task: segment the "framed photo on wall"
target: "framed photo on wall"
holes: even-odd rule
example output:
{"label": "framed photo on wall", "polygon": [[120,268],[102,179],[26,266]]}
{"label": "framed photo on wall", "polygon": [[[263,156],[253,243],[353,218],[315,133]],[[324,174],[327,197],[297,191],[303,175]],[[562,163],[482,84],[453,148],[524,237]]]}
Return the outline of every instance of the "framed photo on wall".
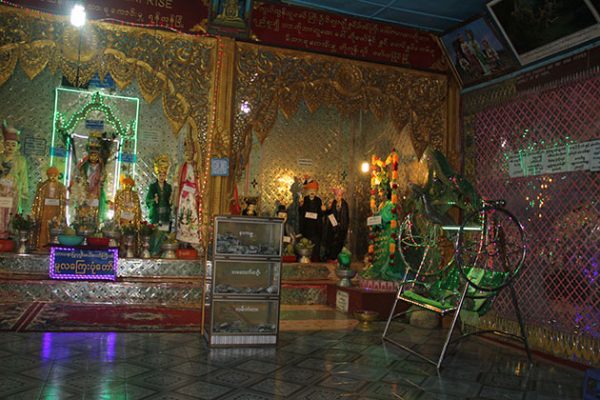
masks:
{"label": "framed photo on wall", "polygon": [[492,79],[518,68],[518,61],[511,49],[500,37],[486,18],[479,17],[447,32],[441,36],[441,40],[454,69],[464,87],[472,85]]}
{"label": "framed photo on wall", "polygon": [[517,0],[494,0],[487,4],[488,9],[517,56],[521,64],[524,65],[568,49],[600,37],[600,17],[598,12],[599,0],[529,0],[525,1]]}

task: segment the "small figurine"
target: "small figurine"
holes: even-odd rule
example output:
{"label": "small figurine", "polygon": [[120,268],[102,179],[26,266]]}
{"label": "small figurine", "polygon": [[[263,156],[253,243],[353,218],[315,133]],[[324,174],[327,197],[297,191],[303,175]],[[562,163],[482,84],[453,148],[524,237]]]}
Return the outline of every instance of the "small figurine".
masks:
{"label": "small figurine", "polygon": [[290,187],[290,192],[292,196],[292,200],[291,204],[287,207],[288,220],[296,232],[300,231],[299,230],[299,209],[300,203],[302,199],[302,189],[303,187],[301,178],[294,177],[294,181]]}
{"label": "small figurine", "polygon": [[304,188],[306,195],[300,205],[299,210],[299,222],[300,232],[304,238],[310,240],[313,244],[311,260],[317,263],[320,259],[320,250],[322,234],[322,219],[325,209],[320,198],[316,194],[319,188],[318,182],[308,178],[304,182]]}
{"label": "small figurine", "polygon": [[115,208],[114,219],[120,227],[131,224],[138,227],[141,221],[141,213],[140,200],[137,191],[134,191],[135,181],[129,176],[125,176],[121,178],[121,187],[116,194],[114,202]]}
{"label": "small figurine", "polygon": [[323,241],[325,246],[325,256],[327,260],[335,260],[342,249],[346,240],[349,224],[349,209],[348,204],[343,198],[344,190],[341,188],[334,188],[333,191],[335,197],[325,212],[325,224]]}
{"label": "small figurine", "polygon": [[159,230],[166,231],[170,230],[171,205],[172,187],[166,180],[170,167],[170,161],[167,155],[159,155],[154,162],[154,170],[157,180],[150,185],[146,198],[146,202],[149,212],[149,220],[151,224],[159,225]]}
{"label": "small figurine", "polygon": [[256,216],[257,214],[256,206],[257,204],[257,199],[255,198],[246,198],[245,201],[246,206],[242,212],[242,215],[252,216]]}
{"label": "small figurine", "polygon": [[36,223],[36,228],[35,237],[38,249],[44,248],[50,241],[50,223],[63,223],[65,218],[66,194],[66,189],[62,182],[58,181],[59,171],[56,167],[52,166],[46,170],[47,178],[46,180],[38,184],[32,208],[32,216]]}
{"label": "small figurine", "polygon": [[288,213],[284,205],[279,205],[276,216],[284,220],[283,231],[283,243],[285,249],[292,249],[285,255],[294,255],[293,251],[295,243],[297,238],[297,234],[295,229],[288,219]]}
{"label": "small figurine", "polygon": [[198,211],[199,199],[199,187],[196,154],[197,156],[192,139],[189,135],[184,142],[184,162],[180,167],[177,175],[178,179],[177,186],[177,204],[176,239],[183,242],[194,244],[200,244],[200,227]]}
{"label": "small figurine", "polygon": [[101,132],[92,132],[89,137],[86,147],[87,155],[82,158],[77,166],[77,174],[74,184],[71,188],[75,205],[77,209],[76,216],[76,220],[87,220],[94,221],[96,225],[99,221],[104,219],[104,212],[106,204],[106,196],[104,188],[105,174],[105,166],[106,160],[101,156],[103,138]]}
{"label": "small figurine", "polygon": [[5,239],[9,237],[9,224],[12,217],[22,210],[28,199],[28,185],[27,164],[26,159],[20,154],[19,132],[13,127],[9,127],[4,122],[2,127],[3,135],[3,152],[0,158],[0,239]]}

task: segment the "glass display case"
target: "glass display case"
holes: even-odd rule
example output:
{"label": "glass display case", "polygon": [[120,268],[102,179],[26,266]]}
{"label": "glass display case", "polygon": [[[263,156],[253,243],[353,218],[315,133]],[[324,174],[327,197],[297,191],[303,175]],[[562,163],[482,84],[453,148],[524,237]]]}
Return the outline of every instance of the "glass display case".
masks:
{"label": "glass display case", "polygon": [[207,263],[207,270],[205,274],[207,292],[205,311],[205,336],[210,346],[230,346],[269,345],[276,344],[278,336],[283,220],[278,218],[227,216],[215,216],[213,252],[212,260]]}
{"label": "glass display case", "polygon": [[215,283],[214,290],[214,294],[225,295],[234,295],[243,294],[252,295],[256,294],[261,295],[279,295],[279,289],[280,271],[281,267],[279,262],[273,261],[219,260],[215,260],[213,268],[213,275]]}
{"label": "glass display case", "polygon": [[282,249],[281,243],[283,226],[282,222],[273,223],[275,219],[252,217],[216,217],[215,224],[215,241],[213,251],[215,257],[223,256],[228,257],[241,256],[245,257],[260,258],[280,257]]}

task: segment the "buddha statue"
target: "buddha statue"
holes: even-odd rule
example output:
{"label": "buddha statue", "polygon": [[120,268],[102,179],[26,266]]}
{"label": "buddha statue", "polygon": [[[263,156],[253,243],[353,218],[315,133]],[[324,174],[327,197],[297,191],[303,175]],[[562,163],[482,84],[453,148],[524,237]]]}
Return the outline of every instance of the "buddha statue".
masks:
{"label": "buddha statue", "polygon": [[82,158],[77,166],[77,172],[74,184],[71,188],[72,200],[77,208],[76,219],[81,220],[95,221],[96,224],[103,219],[106,202],[106,195],[104,190],[105,172],[105,162],[101,156],[102,136],[100,132],[92,132],[86,145],[87,155]]}

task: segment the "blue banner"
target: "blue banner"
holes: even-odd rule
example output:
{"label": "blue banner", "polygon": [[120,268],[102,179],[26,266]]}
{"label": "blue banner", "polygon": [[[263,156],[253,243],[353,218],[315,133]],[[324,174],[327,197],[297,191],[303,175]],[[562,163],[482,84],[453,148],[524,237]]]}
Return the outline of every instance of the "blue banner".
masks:
{"label": "blue banner", "polygon": [[137,159],[136,155],[135,154],[127,153],[119,153],[119,160],[124,163],[135,163]]}
{"label": "blue banner", "polygon": [[52,247],[50,251],[49,264],[49,275],[51,279],[90,280],[115,280],[117,275],[118,253],[118,249],[114,248],[109,249],[95,250],[82,248],[64,247]]}
{"label": "blue banner", "polygon": [[51,147],[50,150],[50,155],[56,157],[66,157],[66,149],[63,147]]}
{"label": "blue banner", "polygon": [[104,121],[102,120],[85,120],[85,127],[88,129],[92,130],[103,131],[104,129]]}

